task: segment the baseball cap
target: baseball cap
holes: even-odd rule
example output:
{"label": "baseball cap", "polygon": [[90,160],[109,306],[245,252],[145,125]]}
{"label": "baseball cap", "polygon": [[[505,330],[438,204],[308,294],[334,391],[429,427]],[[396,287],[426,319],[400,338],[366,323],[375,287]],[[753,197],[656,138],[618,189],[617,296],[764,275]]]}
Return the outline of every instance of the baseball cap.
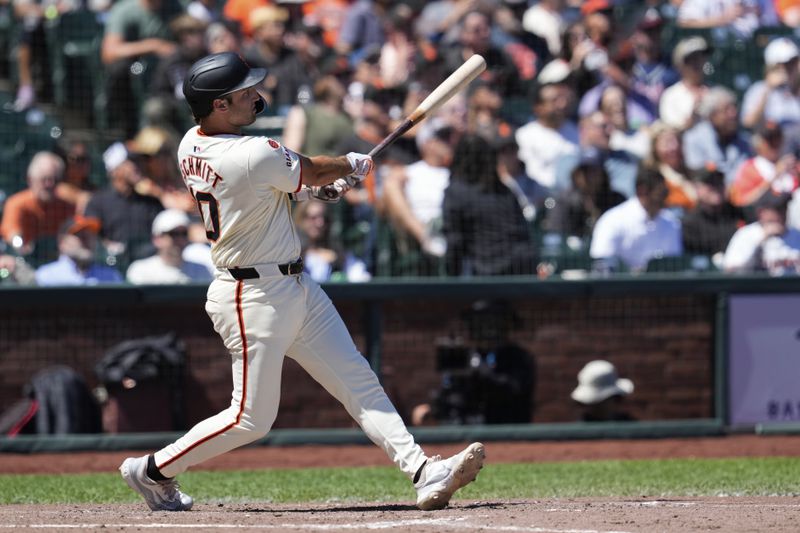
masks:
{"label": "baseball cap", "polygon": [[695,170],[691,172],[691,177],[693,181],[713,186],[724,186],[724,175],[713,162],[709,162],[703,167]]}
{"label": "baseball cap", "polygon": [[254,30],[269,22],[286,22],[289,18],[289,14],[286,9],[272,5],[265,5],[267,6],[258,7],[250,13],[249,19],[250,27]]}
{"label": "baseball cap", "polygon": [[61,235],[74,235],[84,230],[88,230],[95,234],[99,233],[101,227],[101,223],[99,219],[92,217],[87,217],[80,215],[76,215],[63,222],[59,229],[58,234]]}
{"label": "baseball cap", "polygon": [[769,190],[762,195],[755,203],[756,210],[767,209],[783,210],[786,209],[792,197],[791,193],[777,193],[773,190]]}
{"label": "baseball cap", "polygon": [[170,134],[165,129],[155,126],[146,126],[139,131],[132,141],[130,148],[132,153],[147,155],[157,155],[161,150],[167,146],[170,140]]}
{"label": "baseball cap", "polygon": [[618,377],[617,371],[613,364],[604,360],[594,360],[585,365],[578,375],[578,386],[570,395],[575,401],[588,405],[595,404],[616,395],[625,396],[633,392],[634,386],[631,380]]}
{"label": "baseball cap", "polygon": [[703,52],[707,54],[711,53],[712,49],[704,38],[699,36],[693,36],[679,41],[674,50],[673,51],[673,64],[677,67],[682,66],[687,58],[691,55],[696,53]]}
{"label": "baseball cap", "polygon": [[764,60],[767,66],[771,66],[786,63],[800,56],[800,51],[795,43],[787,37],[780,37],[770,42],[765,49],[764,54]]}
{"label": "baseball cap", "polygon": [[152,225],[152,235],[156,236],[165,234],[177,228],[184,227],[188,228],[190,224],[190,220],[188,216],[184,211],[176,209],[167,209],[160,212],[155,218]]}
{"label": "baseball cap", "polygon": [[129,158],[129,152],[123,143],[119,142],[115,142],[107,148],[103,154],[103,161],[107,172],[109,173],[113,171],[117,168]]}

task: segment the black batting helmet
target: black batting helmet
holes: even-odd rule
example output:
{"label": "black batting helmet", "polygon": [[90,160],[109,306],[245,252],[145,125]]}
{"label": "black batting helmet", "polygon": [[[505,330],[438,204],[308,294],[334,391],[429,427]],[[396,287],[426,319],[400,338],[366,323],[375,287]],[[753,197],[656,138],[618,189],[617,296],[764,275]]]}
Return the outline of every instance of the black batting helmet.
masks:
{"label": "black batting helmet", "polygon": [[193,115],[197,118],[205,117],[211,113],[213,100],[239,90],[259,84],[266,77],[266,70],[262,68],[251,68],[238,54],[231,52],[224,52],[206,56],[194,63],[189,70],[184,80],[183,87],[183,93],[192,110]]}

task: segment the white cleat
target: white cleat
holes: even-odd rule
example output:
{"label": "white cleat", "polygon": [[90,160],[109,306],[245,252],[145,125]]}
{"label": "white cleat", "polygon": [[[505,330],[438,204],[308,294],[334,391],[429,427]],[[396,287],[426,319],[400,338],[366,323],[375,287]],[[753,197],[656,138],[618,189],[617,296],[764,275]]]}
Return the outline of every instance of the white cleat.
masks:
{"label": "white cleat", "polygon": [[415,487],[417,491],[417,507],[423,510],[436,510],[446,508],[453,494],[459,489],[474,481],[483,464],[485,457],[485,449],[482,443],[477,442],[471,444],[461,452],[443,461],[439,455],[429,458]]}
{"label": "white cleat", "polygon": [[193,499],[179,490],[179,486],[176,480],[154,481],[147,476],[147,470],[148,456],[137,458],[127,458],[119,468],[123,478],[130,487],[144,498],[151,510],[156,511],[162,510],[169,511],[189,511],[193,504]]}

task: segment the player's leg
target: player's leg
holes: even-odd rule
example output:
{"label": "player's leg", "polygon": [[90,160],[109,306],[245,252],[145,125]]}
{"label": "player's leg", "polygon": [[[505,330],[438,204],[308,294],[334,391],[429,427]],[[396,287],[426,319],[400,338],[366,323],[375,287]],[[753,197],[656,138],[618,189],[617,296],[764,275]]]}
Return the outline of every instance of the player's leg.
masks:
{"label": "player's leg", "polygon": [[[123,476],[131,487],[144,496],[151,508],[160,509],[174,506],[162,505],[160,494],[147,494],[145,489],[151,488],[157,492],[159,487],[146,484],[168,481],[191,466],[263,437],[274,422],[279,402],[281,372],[283,355],[290,344],[299,325],[303,312],[302,290],[286,279],[280,287],[265,287],[273,282],[250,283],[214,282],[209,291],[209,298],[206,307],[215,329],[223,339],[232,357],[233,392],[230,408],[197,424],[178,440],[149,457],[129,460],[140,463],[129,463],[126,477],[125,462],[122,467]],[[148,479],[141,480],[141,460],[149,461],[146,472]]]}
{"label": "player's leg", "polygon": [[304,275],[301,282],[308,288],[306,321],[295,342],[286,353],[295,360],[330,393],[340,401],[373,442],[384,449],[390,458],[415,484],[418,494],[417,504],[425,510],[445,507],[455,491],[475,479],[483,463],[484,449],[482,444],[474,443],[461,453],[447,459],[436,457],[428,458],[409,432],[366,360],[357,350],[341,318],[329,299],[317,284]]}

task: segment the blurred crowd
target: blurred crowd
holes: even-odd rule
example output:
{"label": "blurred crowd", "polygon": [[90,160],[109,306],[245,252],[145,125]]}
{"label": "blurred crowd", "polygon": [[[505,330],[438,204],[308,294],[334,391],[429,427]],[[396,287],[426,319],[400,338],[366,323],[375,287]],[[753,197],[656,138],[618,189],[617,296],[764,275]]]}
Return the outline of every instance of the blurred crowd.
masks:
{"label": "blurred crowd", "polygon": [[[793,29],[800,26],[800,1],[784,0],[441,0],[437,1],[335,0],[276,2],[268,0],[13,0],[19,38],[14,47],[14,97],[7,112],[24,113],[53,101],[55,80],[48,76],[48,31],[71,17],[85,17],[98,27],[97,53],[107,116],[101,134],[86,141],[67,129],[55,149],[36,153],[28,163],[26,189],[7,190],[0,229],[5,248],[0,258],[0,279],[45,285],[117,282],[176,283],[208,281],[214,270],[195,204],[183,186],[175,161],[176,142],[193,123],[180,89],[190,64],[209,52],[234,51],[269,73],[261,88],[269,107],[247,133],[273,136],[289,148],[310,155],[368,152],[411,112],[432,89],[473,54],[482,54],[489,67],[476,81],[388,149],[365,184],[337,204],[297,203],[294,216],[303,238],[306,269],[317,280],[364,281],[376,276],[606,275],[610,273],[683,270],[790,275],[800,270],[800,215],[798,157],[800,146],[800,54]],[[748,50],[757,49],[755,78],[746,83],[720,83],[713,75],[720,31]]]}

